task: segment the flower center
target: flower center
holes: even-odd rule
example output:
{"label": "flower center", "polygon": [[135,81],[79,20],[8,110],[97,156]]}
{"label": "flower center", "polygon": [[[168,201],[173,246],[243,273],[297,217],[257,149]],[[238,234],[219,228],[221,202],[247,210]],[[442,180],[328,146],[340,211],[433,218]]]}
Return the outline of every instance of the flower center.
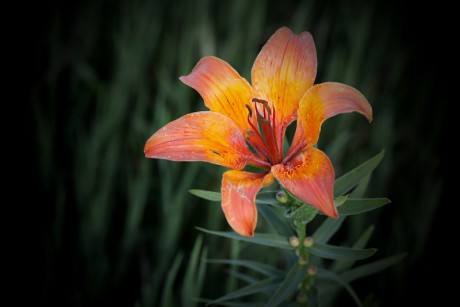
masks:
{"label": "flower center", "polygon": [[[252,98],[253,108],[249,104],[245,105],[248,110],[248,122],[252,129],[247,131],[245,136],[259,156],[274,165],[281,162],[281,158],[276,139],[276,133],[275,116],[276,114],[274,106],[270,107],[268,101],[257,98]],[[252,119],[254,109],[255,113],[256,123],[255,125]],[[257,140],[250,141],[253,137],[257,139]]]}

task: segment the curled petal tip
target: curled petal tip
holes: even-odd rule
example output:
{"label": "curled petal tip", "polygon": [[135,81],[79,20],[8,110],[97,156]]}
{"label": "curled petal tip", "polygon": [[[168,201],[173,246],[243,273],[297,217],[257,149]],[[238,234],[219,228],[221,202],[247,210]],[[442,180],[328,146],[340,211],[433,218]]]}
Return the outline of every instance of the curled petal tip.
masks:
{"label": "curled petal tip", "polygon": [[146,143],[144,147],[144,149],[143,151],[146,158],[153,158],[154,156],[153,157],[151,150],[152,152],[153,146],[151,144],[151,138],[149,138]]}
{"label": "curled petal tip", "polygon": [[373,113],[372,108],[365,96],[358,90],[350,86],[341,83],[333,82],[324,82],[326,83],[319,84],[312,88],[312,94],[316,96],[322,104],[325,112],[325,119],[341,113],[358,112],[364,116],[371,122],[373,118]]}
{"label": "curled petal tip", "polygon": [[333,200],[332,199],[329,201],[325,201],[322,203],[317,203],[315,207],[317,206],[317,208],[321,211],[327,216],[334,219],[338,218],[339,214]]}
{"label": "curled petal tip", "polygon": [[333,82],[324,82],[326,83],[317,84],[309,88],[301,100],[297,116],[297,129],[290,149],[302,146],[302,142],[306,142],[305,146],[311,146],[317,142],[319,135],[321,126],[325,120],[338,114],[344,113],[357,112],[365,116],[368,121],[372,123],[373,117],[372,108],[365,96],[355,88],[341,83]]}
{"label": "curled petal tip", "polygon": [[335,206],[328,208],[331,210],[324,210],[324,212],[322,213],[324,213],[328,216],[335,219],[338,218],[339,215],[336,207]]}
{"label": "curled petal tip", "polygon": [[370,124],[373,120],[373,117],[372,112],[371,114],[366,116]]}
{"label": "curled petal tip", "polygon": [[243,236],[248,237],[253,237],[254,235],[254,230],[243,230],[245,231],[236,232]]}
{"label": "curled petal tip", "polygon": [[147,143],[146,146],[144,150],[144,156],[147,158],[155,158],[149,151],[147,148]]}

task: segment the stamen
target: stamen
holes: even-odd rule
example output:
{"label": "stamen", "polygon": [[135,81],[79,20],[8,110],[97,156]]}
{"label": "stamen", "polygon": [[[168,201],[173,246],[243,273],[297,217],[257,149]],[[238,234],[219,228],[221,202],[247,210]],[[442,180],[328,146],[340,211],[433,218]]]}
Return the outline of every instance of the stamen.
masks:
{"label": "stamen", "polygon": [[[263,133],[264,137],[264,142],[267,148],[269,149],[268,152],[270,156],[270,161],[275,164],[280,163],[282,156],[282,152],[278,149],[279,145],[277,142],[277,137],[275,134],[275,110],[273,107],[273,113],[267,100],[256,98],[251,98],[254,103],[254,108],[256,112],[256,116],[259,124],[259,127]],[[257,108],[257,104],[261,104],[263,111]]]}
{"label": "stamen", "polygon": [[[246,105],[246,107],[249,111],[248,123],[262,143],[257,142],[260,148],[254,147],[261,157],[265,157],[269,161],[274,164],[280,163],[282,159],[282,141],[279,145],[278,140],[279,136],[275,134],[277,133],[276,127],[275,110],[274,106],[270,107],[269,101],[255,97],[250,100],[255,104],[253,105],[257,124],[255,127],[251,120],[252,116],[252,109],[250,105]],[[259,109],[257,104],[262,104]]]}
{"label": "stamen", "polygon": [[247,104],[245,105],[248,110],[249,114],[249,118],[252,118],[252,111],[251,107]]}
{"label": "stamen", "polygon": [[[252,110],[250,106],[246,104],[246,108],[248,109],[248,115],[247,119],[248,123],[252,129],[253,130],[245,130],[244,133],[246,139],[251,145],[257,153],[262,159],[264,158],[268,161],[270,161],[270,157],[267,152],[269,152],[269,150],[266,146],[266,144],[258,129],[255,127],[251,120],[252,116]],[[250,142],[250,140],[255,134],[261,141],[263,146],[262,148],[255,142]],[[257,109],[255,109],[257,113],[258,113]]]}
{"label": "stamen", "polygon": [[278,142],[276,132],[277,132],[276,127],[276,119],[275,121],[276,115],[276,111],[274,107],[273,109],[272,124],[274,141],[278,149],[278,158],[280,161],[283,155],[283,134],[281,137],[280,144],[278,144]]}
{"label": "stamen", "polygon": [[271,166],[272,165],[268,162],[256,156],[251,156],[253,157],[247,157],[249,158],[247,162],[249,164],[258,167],[270,170]]}
{"label": "stamen", "polygon": [[282,163],[284,164],[293,159],[298,155],[303,152],[303,151],[305,147],[305,143],[306,142],[302,141],[294,148],[291,147],[291,148],[286,156],[283,160]]}
{"label": "stamen", "polygon": [[[265,109],[268,113],[268,116],[272,115],[271,114],[271,107],[270,109],[268,101],[264,100],[265,99],[252,98],[252,102],[254,102],[262,104],[264,107],[264,113],[265,113]],[[264,114],[264,117],[266,117],[265,114]]]}

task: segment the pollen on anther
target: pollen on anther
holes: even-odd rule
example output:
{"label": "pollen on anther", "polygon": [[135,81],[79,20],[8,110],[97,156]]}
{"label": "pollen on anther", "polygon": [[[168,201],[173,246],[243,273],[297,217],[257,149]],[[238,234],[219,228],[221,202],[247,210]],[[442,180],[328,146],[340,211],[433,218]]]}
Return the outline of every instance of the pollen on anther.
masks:
{"label": "pollen on anther", "polygon": [[244,132],[246,139],[250,139],[255,133],[254,131],[250,130],[245,130]]}
{"label": "pollen on anther", "polygon": [[259,103],[263,105],[264,109],[264,111],[265,109],[270,117],[271,114],[271,109],[269,105],[268,101],[267,101],[263,99],[256,98],[252,98],[252,102]]}

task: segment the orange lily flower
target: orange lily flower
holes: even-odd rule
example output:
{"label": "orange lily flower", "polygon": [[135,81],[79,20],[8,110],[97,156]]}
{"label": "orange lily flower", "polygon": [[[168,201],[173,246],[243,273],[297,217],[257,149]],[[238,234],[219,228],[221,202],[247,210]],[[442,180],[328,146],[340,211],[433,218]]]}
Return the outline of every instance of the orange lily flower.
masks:
{"label": "orange lily flower", "polygon": [[[333,189],[335,177],[333,166],[326,154],[312,146],[317,143],[322,123],[336,114],[357,111],[372,122],[372,109],[366,98],[357,90],[344,84],[331,82],[313,85],[317,70],[316,48],[311,34],[305,31],[296,36],[289,28],[283,27],[276,31],[261,50],[252,68],[252,86],[226,62],[216,57],[203,57],[189,75],[180,77],[181,81],[196,90],[202,97],[209,111],[188,114],[166,125],[150,137],[144,148],[146,157],[182,161],[204,161],[224,166],[231,169],[223,174],[221,191],[223,212],[230,226],[238,233],[244,236],[253,236],[257,221],[256,196],[260,189],[273,183],[274,178],[295,196],[331,217],[336,218],[338,213],[334,203]],[[296,119],[298,125],[290,148],[283,157],[283,145],[286,128]],[[264,169],[262,173],[252,173],[241,170],[247,165],[251,165]]]}

